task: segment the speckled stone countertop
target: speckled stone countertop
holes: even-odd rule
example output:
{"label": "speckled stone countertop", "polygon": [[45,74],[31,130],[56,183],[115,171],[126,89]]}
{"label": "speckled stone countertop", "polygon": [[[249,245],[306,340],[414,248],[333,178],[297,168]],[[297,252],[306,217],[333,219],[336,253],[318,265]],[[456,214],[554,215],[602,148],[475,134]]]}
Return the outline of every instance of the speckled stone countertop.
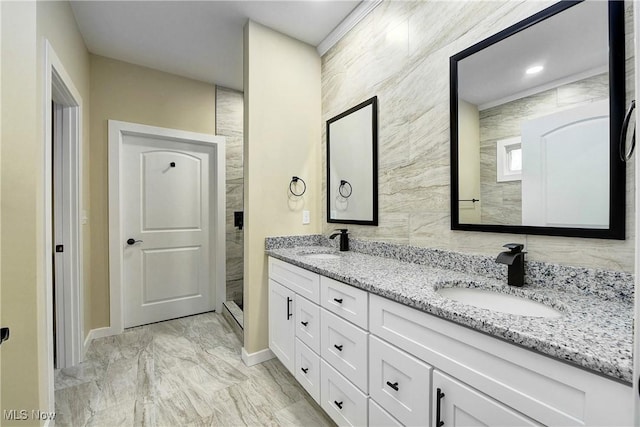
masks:
{"label": "speckled stone countertop", "polygon": [[[541,263],[531,263],[527,270],[534,277],[523,288],[507,286],[505,281],[492,276],[504,275],[502,270],[481,275],[474,272],[460,271],[459,257],[474,257],[470,255],[441,251],[437,261],[406,262],[384,251],[382,256],[351,251],[339,252],[332,247],[322,245],[322,238],[294,238],[288,241],[269,238],[266,245],[268,255],[420,310],[562,360],[626,383],[632,383],[633,307],[633,291],[629,289],[631,276],[623,273],[578,269],[574,272],[570,267],[560,275],[564,267]],[[440,296],[436,291],[443,287],[466,287],[483,288],[529,298],[543,303],[562,312],[562,317],[547,318],[513,315],[474,307]],[[571,278],[582,275],[582,285],[576,286],[566,283],[552,285],[539,279],[555,269],[554,278],[564,275]],[[339,259],[314,259],[304,255],[319,252],[331,252],[339,255]],[[597,280],[618,281],[600,292]],[[458,268],[444,268],[448,263],[457,264]],[[402,247],[398,245],[386,245],[395,251]],[[483,264],[482,257],[475,257],[476,263]],[[489,270],[494,267],[487,263]]]}

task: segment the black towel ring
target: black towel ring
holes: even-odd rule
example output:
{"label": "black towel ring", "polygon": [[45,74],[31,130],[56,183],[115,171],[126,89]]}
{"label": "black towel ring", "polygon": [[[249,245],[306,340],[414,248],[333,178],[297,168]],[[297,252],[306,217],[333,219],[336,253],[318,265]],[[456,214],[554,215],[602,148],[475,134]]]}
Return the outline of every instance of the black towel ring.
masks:
{"label": "black towel ring", "polygon": [[[350,197],[352,193],[352,186],[349,182],[345,180],[340,180],[340,185],[338,190],[340,195],[345,199]],[[348,192],[346,191],[346,187],[348,184]]]}
{"label": "black towel ring", "polygon": [[620,138],[619,145],[619,150],[620,158],[624,163],[630,160],[634,151],[635,147],[635,126],[634,126],[631,144],[628,150],[625,150],[625,144],[628,128],[632,113],[635,108],[635,100],[632,100],[623,122]]}
{"label": "black towel ring", "polygon": [[[292,194],[293,195],[299,197],[303,195],[306,191],[306,184],[304,180],[303,179],[296,176],[293,176],[290,182],[289,186],[289,190]],[[293,189],[294,184],[298,182],[299,181],[301,181],[303,185],[303,188],[301,193],[296,193]]]}

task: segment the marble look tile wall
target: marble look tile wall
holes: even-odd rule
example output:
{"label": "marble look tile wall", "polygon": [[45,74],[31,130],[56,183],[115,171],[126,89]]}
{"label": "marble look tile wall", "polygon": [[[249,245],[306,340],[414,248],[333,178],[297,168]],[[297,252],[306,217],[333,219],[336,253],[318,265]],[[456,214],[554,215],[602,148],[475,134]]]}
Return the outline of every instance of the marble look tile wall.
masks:
{"label": "marble look tile wall", "polygon": [[530,96],[480,111],[480,176],[481,224],[499,224],[522,225],[522,186],[520,181],[497,182],[497,171],[496,144],[498,140],[520,136],[522,123],[532,119],[607,98],[608,94],[608,73],[603,73]]}
{"label": "marble look tile wall", "polygon": [[[322,57],[322,116],[324,121],[377,94],[379,103],[379,227],[349,225],[350,232],[357,238],[488,255],[496,255],[508,241],[525,243],[531,260],[632,272],[634,264],[634,164],[627,165],[627,240],[621,241],[458,231],[450,231],[449,100],[449,57],[483,39],[551,5],[554,1],[505,1],[414,2],[384,1]],[[626,1],[626,28],[627,98],[632,100],[634,87],[632,2]],[[325,223],[323,231],[328,232],[339,225]],[[323,133],[323,154],[326,147],[326,137]],[[326,175],[322,185],[326,190]],[[322,165],[326,171],[326,157]]]}
{"label": "marble look tile wall", "polygon": [[226,136],[226,277],[227,293],[226,300],[232,300],[242,307],[243,295],[243,232],[234,226],[234,211],[243,211],[243,93],[234,90],[220,87],[216,87],[216,135]]}

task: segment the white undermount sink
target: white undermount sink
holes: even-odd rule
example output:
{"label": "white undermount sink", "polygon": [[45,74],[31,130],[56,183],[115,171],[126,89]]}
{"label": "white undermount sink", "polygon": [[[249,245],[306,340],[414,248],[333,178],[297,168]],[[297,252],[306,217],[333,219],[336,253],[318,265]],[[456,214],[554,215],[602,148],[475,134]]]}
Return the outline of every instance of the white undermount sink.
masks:
{"label": "white undermount sink", "polygon": [[504,293],[484,289],[474,288],[447,287],[441,288],[436,291],[440,296],[468,305],[503,313],[525,316],[550,318],[563,316],[561,312],[545,304],[522,297]]}
{"label": "white undermount sink", "polygon": [[302,254],[304,257],[312,259],[328,260],[332,260],[339,259],[340,255],[333,253],[308,253],[306,254]]}

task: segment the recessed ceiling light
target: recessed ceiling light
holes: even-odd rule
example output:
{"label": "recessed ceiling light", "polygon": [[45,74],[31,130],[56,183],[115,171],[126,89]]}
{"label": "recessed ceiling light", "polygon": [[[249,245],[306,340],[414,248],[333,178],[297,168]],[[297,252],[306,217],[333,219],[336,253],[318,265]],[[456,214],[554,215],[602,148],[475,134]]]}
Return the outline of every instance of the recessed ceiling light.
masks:
{"label": "recessed ceiling light", "polygon": [[543,66],[539,65],[537,66],[533,66],[529,68],[526,70],[526,74],[535,74],[541,72],[544,68]]}

